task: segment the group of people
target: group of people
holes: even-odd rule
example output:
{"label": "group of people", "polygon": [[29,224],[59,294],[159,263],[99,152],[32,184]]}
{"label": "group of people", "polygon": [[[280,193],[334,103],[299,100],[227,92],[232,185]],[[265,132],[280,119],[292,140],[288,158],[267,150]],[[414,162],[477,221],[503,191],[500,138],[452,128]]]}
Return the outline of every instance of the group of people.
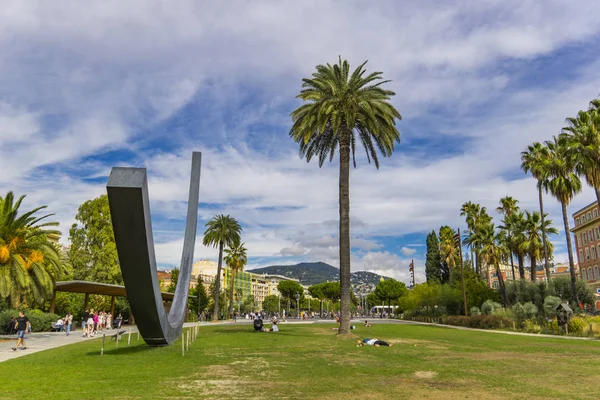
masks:
{"label": "group of people", "polygon": [[71,312],[67,313],[65,317],[61,318],[58,319],[55,325],[58,332],[62,332],[63,330],[65,331],[67,336],[69,336],[73,320],[73,316]]}
{"label": "group of people", "polygon": [[[113,322],[111,313],[100,312],[96,312],[92,309],[93,310],[85,310],[82,314],[82,323],[83,337],[91,337],[95,336],[96,332],[100,330],[101,331],[105,329],[111,329]],[[117,329],[121,327],[122,317],[120,313],[114,322],[117,324]]]}

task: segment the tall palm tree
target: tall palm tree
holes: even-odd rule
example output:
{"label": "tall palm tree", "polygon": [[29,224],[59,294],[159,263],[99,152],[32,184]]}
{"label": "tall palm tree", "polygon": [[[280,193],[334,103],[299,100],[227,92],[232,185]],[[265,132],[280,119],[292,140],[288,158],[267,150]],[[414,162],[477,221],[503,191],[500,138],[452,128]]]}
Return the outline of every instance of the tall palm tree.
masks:
{"label": "tall palm tree", "polygon": [[574,170],[574,159],[569,155],[567,143],[564,137],[558,137],[554,136],[552,141],[546,142],[550,156],[547,166],[548,175],[544,182],[544,188],[552,194],[561,204],[565,233],[567,244],[571,281],[572,298],[579,304],[576,288],[576,277],[573,257],[572,244],[567,211],[567,207],[576,194],[580,192],[582,187],[581,182]]}
{"label": "tall palm tree", "polygon": [[486,265],[488,277],[488,283],[491,283],[491,276],[489,270],[490,266],[494,266],[497,275],[501,297],[504,305],[507,303],[506,298],[506,291],[504,279],[500,269],[500,264],[505,255],[506,249],[499,244],[500,239],[493,223],[489,222],[489,223],[482,225],[477,235],[481,248],[480,252],[481,254],[482,260]]}
{"label": "tall palm tree", "polygon": [[213,321],[218,321],[220,290],[220,285],[224,246],[231,247],[241,242],[240,235],[242,228],[235,218],[228,215],[221,215],[214,216],[206,225],[207,228],[204,233],[203,244],[206,246],[218,247],[219,253],[217,275],[215,283]]}
{"label": "tall palm tree", "polygon": [[509,250],[511,267],[512,271],[512,277],[515,281],[515,269],[513,257],[513,247],[511,230],[512,228],[510,225],[510,218],[513,214],[519,210],[518,201],[512,197],[506,196],[500,199],[500,206],[496,208],[497,212],[503,215],[503,225],[499,228],[504,231],[506,236],[505,238],[506,246]]}
{"label": "tall palm tree", "polygon": [[340,59],[337,65],[318,65],[311,78],[303,79],[302,89],[298,97],[305,102],[290,114],[294,123],[288,135],[300,146],[300,155],[308,161],[317,156],[320,168],[327,159],[332,160],[339,148],[340,161],[339,168],[339,236],[341,313],[340,334],[350,334],[350,221],[349,184],[350,156],[356,167],[355,152],[357,142],[361,143],[366,151],[367,160],[379,168],[378,151],[385,157],[391,156],[396,143],[400,143],[400,134],[396,127],[396,119],[401,119],[400,112],[389,102],[394,92],[383,89],[381,85],[390,81],[380,81],[382,72],[374,72],[365,76],[365,62],[351,72],[349,63]]}
{"label": "tall palm tree", "polygon": [[506,224],[510,226],[511,234],[511,243],[512,249],[517,257],[519,273],[519,279],[525,279],[524,260],[527,254],[526,248],[523,244],[526,240],[526,224],[525,213],[518,211],[509,216]]}
{"label": "tall palm tree", "polygon": [[244,266],[247,264],[247,250],[244,246],[244,243],[235,243],[232,247],[225,249],[225,256],[224,260],[230,270],[231,279],[230,290],[230,295],[229,316],[233,315],[234,303],[234,288],[235,280],[237,273],[243,271]]}
{"label": "tall palm tree", "polygon": [[[477,208],[479,205],[469,201],[463,204],[460,211],[460,216],[465,216],[467,227],[468,229],[466,233],[468,237],[473,231],[474,221],[474,217],[477,213]],[[475,254],[475,250],[473,246],[469,246],[471,253],[471,259],[474,267],[477,272],[476,265]],[[464,242],[466,245],[466,238]]]}
{"label": "tall palm tree", "polygon": [[452,272],[455,268],[460,260],[459,251],[459,243],[456,242],[456,233],[453,229],[448,226],[442,226],[439,233],[440,241],[440,253],[442,262],[444,262],[448,268],[447,275],[444,280],[447,282],[450,278]]}
{"label": "tall palm tree", "polygon": [[[538,142],[535,142],[529,146],[526,151],[521,152],[521,169],[526,173],[530,172],[537,181],[538,194],[542,227],[545,227],[544,219],[545,217],[543,199],[543,190],[545,179],[547,175],[547,163],[550,157],[550,155],[547,147]],[[548,249],[548,244],[546,240],[546,233],[542,232],[543,244],[544,265],[548,280],[550,276],[550,269]]]}
{"label": "tall palm tree", "polygon": [[59,231],[45,228],[59,225],[57,222],[41,222],[54,214],[49,214],[39,217],[34,215],[39,211],[47,208],[44,206],[19,214],[19,208],[25,196],[21,196],[15,203],[13,192],[8,192],[4,198],[0,196],[0,296],[4,298],[10,297],[11,306],[18,306],[22,300],[30,296],[38,303],[42,303],[52,293],[54,282],[67,272],[68,266],[61,258],[56,247],[47,240],[47,235],[60,235]]}
{"label": "tall palm tree", "polygon": [[461,209],[461,216],[466,216],[466,220],[468,227],[468,236],[464,243],[471,247],[472,252],[474,252],[475,258],[474,262],[476,273],[481,274],[482,261],[479,256],[479,243],[475,240],[467,240],[470,236],[478,234],[481,227],[489,223],[492,219],[487,212],[487,209],[469,201],[470,202],[464,203]]}
{"label": "tall palm tree", "polygon": [[567,118],[568,127],[563,128],[564,136],[567,142],[568,154],[574,158],[576,171],[580,176],[584,177],[586,181],[595,191],[598,204],[600,207],[600,109],[593,104],[600,105],[600,101],[596,100],[591,102],[589,111],[579,111],[577,117],[573,118]]}
{"label": "tall palm tree", "polygon": [[[537,261],[540,260],[543,250],[543,244],[542,235],[558,234],[558,230],[552,226],[552,221],[544,218],[542,223],[541,215],[537,211],[533,212],[525,211],[525,239],[521,244],[525,252],[528,256],[530,260],[530,265],[531,281],[535,283],[537,276]],[[547,246],[548,253],[551,254],[552,252],[550,248],[553,245],[549,242]]]}

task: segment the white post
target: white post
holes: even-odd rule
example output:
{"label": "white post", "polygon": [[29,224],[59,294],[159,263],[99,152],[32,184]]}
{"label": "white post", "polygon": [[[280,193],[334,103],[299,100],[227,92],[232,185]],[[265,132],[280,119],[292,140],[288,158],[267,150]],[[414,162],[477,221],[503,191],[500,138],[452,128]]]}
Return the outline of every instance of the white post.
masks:
{"label": "white post", "polygon": [[119,339],[119,332],[117,328],[116,339],[116,349],[118,349]]}
{"label": "white post", "polygon": [[182,344],[182,356],[184,356],[185,349],[185,345],[184,334],[182,330],[181,342]]}
{"label": "white post", "polygon": [[105,335],[103,332],[102,342],[101,349],[101,354],[99,355],[103,355],[104,349],[105,339]]}
{"label": "white post", "polygon": [[128,345],[130,345],[131,337],[131,328],[129,328],[128,337]]}
{"label": "white post", "polygon": [[137,336],[137,341],[139,341],[140,335],[139,330],[138,329]]}

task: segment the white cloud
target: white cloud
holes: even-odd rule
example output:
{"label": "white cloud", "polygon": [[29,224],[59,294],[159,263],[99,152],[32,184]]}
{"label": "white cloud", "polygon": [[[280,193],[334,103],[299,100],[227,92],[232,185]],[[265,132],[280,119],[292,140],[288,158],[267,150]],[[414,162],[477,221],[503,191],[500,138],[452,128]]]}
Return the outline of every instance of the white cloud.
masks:
{"label": "white cloud", "polygon": [[415,254],[416,253],[416,249],[414,249],[406,247],[402,247],[401,250],[402,254],[406,256],[410,256]]}

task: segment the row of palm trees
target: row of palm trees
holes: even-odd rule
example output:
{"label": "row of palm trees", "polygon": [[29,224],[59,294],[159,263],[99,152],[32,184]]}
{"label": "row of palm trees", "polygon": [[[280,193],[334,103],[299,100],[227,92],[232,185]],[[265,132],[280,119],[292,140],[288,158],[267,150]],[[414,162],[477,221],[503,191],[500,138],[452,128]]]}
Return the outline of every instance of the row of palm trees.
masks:
{"label": "row of palm trees", "polygon": [[42,206],[20,214],[19,209],[25,196],[15,199],[13,192],[8,192],[5,197],[0,197],[0,297],[10,300],[11,306],[16,307],[25,302],[35,302],[40,304],[49,298],[53,290],[54,282],[67,274],[69,267],[67,262],[62,259],[56,246],[48,241],[48,235],[60,235],[59,231],[48,228],[57,226],[58,222],[48,222],[44,221],[53,214],[39,216],[35,214],[47,207]]}
{"label": "row of palm trees", "polygon": [[[496,226],[486,208],[470,201],[463,204],[461,208],[461,215],[465,217],[468,228],[463,243],[469,247],[471,252],[471,258],[474,262],[476,272],[487,277],[488,283],[491,281],[490,268],[495,268],[501,294],[505,301],[504,280],[500,270],[500,265],[510,263],[512,272],[512,280],[517,279],[514,259],[517,258],[518,272],[518,279],[526,279],[525,259],[529,259],[530,267],[530,280],[535,281],[537,274],[537,263],[544,257],[551,257],[554,249],[552,244],[548,239],[548,235],[557,234],[557,229],[552,226],[552,222],[537,211],[521,210],[516,199],[508,195],[500,200],[499,205],[495,210],[502,216],[501,225]],[[551,277],[548,267],[545,271],[547,278]]]}
{"label": "row of palm trees", "polygon": [[[567,127],[563,127],[560,134],[543,143],[535,142],[521,153],[521,167],[525,173],[530,173],[537,181],[540,211],[543,218],[543,192],[549,193],[560,202],[566,239],[570,271],[572,296],[578,302],[576,287],[576,278],[572,245],[568,217],[567,208],[573,199],[582,189],[581,177],[595,190],[597,201],[600,207],[600,98],[591,101],[587,110],[580,110],[576,117],[566,118]],[[544,244],[546,270],[549,271],[548,243]]]}
{"label": "row of palm trees", "polygon": [[210,220],[206,225],[203,241],[203,245],[213,247],[219,249],[218,265],[214,297],[213,321],[218,321],[220,305],[219,305],[221,289],[221,276],[223,260],[230,270],[230,290],[229,315],[233,315],[234,303],[234,290],[235,280],[237,273],[242,271],[247,262],[247,250],[241,240],[241,234],[242,228],[236,219],[228,215],[217,215]]}

